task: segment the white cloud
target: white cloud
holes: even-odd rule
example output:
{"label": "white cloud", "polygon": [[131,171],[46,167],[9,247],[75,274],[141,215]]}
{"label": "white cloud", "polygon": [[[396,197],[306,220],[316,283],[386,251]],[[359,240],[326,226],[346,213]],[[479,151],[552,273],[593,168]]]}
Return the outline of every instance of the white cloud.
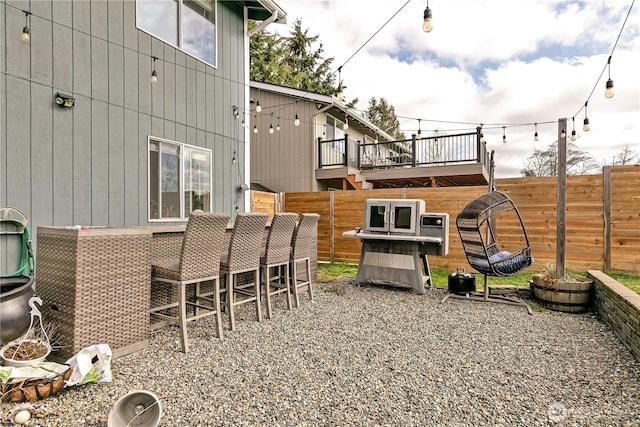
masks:
{"label": "white cloud", "polygon": [[[567,118],[570,133],[574,114],[579,146],[601,162],[610,164],[614,156],[627,144],[640,153],[640,54],[640,14],[634,6],[611,60],[611,78],[615,81],[616,96],[610,99],[603,98],[607,71],[596,86],[596,81],[604,69],[630,5],[626,2],[546,0],[532,2],[525,0],[446,1],[430,0],[429,5],[433,13],[434,30],[426,35],[422,30],[421,23],[426,1],[411,0],[382,30],[383,25],[406,1],[358,0],[276,0],[287,13],[290,26],[299,17],[310,35],[319,35],[327,57],[334,57],[334,68],[343,65],[341,75],[347,86],[346,99],[359,98],[358,108],[366,109],[370,97],[386,98],[401,119],[402,130],[409,134],[417,130],[417,120],[408,120],[401,117],[457,122],[485,123],[489,150],[496,149],[496,176],[518,176],[524,160],[535,148],[544,148],[557,138],[557,123],[539,125],[540,142],[533,143],[534,123]],[[458,129],[465,126],[456,123],[422,122],[422,129]],[[583,107],[593,89],[587,109],[592,131],[582,133]],[[289,28],[272,24],[269,30],[288,35]],[[502,144],[502,125],[506,125],[508,144]],[[403,62],[397,59],[400,53],[412,60]],[[520,123],[530,124],[522,127],[510,127]]]}

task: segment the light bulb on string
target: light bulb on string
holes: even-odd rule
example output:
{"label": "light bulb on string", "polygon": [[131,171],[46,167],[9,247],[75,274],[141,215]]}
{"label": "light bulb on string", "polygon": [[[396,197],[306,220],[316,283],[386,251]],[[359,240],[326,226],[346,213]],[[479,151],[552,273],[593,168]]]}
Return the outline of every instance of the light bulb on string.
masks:
{"label": "light bulb on string", "polygon": [[503,135],[502,140],[503,144],[506,144],[507,142],[505,128],[503,125]]}
{"label": "light bulb on string", "polygon": [[425,10],[424,9],[423,20],[423,31],[427,33],[431,32],[433,28],[432,19],[432,14],[431,10],[428,5],[428,0],[427,1],[427,6]]}
{"label": "light bulb on string", "polygon": [[256,106],[255,110],[258,114],[259,113],[262,111],[262,108],[260,104],[260,100],[256,101]]}
{"label": "light bulb on string", "polygon": [[299,125],[300,127],[300,120],[298,114],[296,113],[294,121],[294,126],[298,127]]}
{"label": "light bulb on string", "polygon": [[418,126],[417,139],[422,139],[421,124],[421,119],[417,119],[418,121]]}
{"label": "light bulb on string", "polygon": [[30,40],[30,29],[28,25],[29,17],[32,13],[30,11],[24,10],[23,11],[25,14],[25,25],[22,32],[21,36],[21,40],[27,44]]}
{"label": "light bulb on string", "polygon": [[158,81],[158,77],[157,72],[155,68],[155,63],[158,58],[156,56],[152,56],[152,61],[153,59],[152,66],[152,71],[150,79],[150,81],[152,84],[156,84]]}
{"label": "light bulb on string", "polygon": [[575,129],[575,117],[572,117],[573,129],[572,127],[571,138],[570,136],[571,141],[576,141],[577,137]]}
{"label": "light bulb on string", "polygon": [[588,132],[590,129],[590,125],[587,113],[587,105],[588,101],[586,101],[585,104],[585,117],[583,123],[583,130],[584,132]]}
{"label": "light bulb on string", "polygon": [[612,78],[611,80],[610,72],[610,68],[611,68],[610,64],[611,60],[611,56],[609,56],[607,64],[608,72],[608,79],[606,83],[605,97],[607,98],[611,98],[615,95],[614,88],[614,84]]}
{"label": "light bulb on string", "polygon": [[539,135],[537,129],[537,123],[535,123],[534,126],[535,126],[534,141],[539,141]]}

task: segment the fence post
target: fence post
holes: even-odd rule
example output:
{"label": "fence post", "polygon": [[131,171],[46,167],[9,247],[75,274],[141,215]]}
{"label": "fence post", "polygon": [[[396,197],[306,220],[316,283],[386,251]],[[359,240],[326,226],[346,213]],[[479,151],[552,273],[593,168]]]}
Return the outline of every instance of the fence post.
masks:
{"label": "fence post", "polygon": [[335,191],[329,191],[329,238],[330,246],[329,250],[330,254],[329,253],[330,262],[333,263],[335,254],[334,253],[335,249],[334,248],[334,195]]}
{"label": "fence post", "polygon": [[558,160],[557,183],[557,230],[556,253],[556,274],[559,279],[565,277],[566,257],[566,168],[567,164],[566,159],[566,118],[561,118],[558,122]]}
{"label": "fence post", "polygon": [[604,273],[608,273],[611,269],[611,166],[603,166],[603,204],[604,234],[604,248],[603,255],[604,259],[603,265]]}
{"label": "fence post", "polygon": [[319,137],[317,138],[318,146],[318,169],[321,169],[323,164],[322,159],[322,141],[321,137]]}

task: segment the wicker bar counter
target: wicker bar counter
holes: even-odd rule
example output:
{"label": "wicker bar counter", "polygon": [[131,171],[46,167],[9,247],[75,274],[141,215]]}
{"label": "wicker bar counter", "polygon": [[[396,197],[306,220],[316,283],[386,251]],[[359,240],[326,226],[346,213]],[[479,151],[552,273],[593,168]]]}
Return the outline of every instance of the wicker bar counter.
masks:
{"label": "wicker bar counter", "polygon": [[54,326],[61,338],[61,349],[54,355],[64,360],[88,345],[103,343],[109,344],[115,358],[149,346],[150,263],[151,231],[147,228],[90,227],[80,230],[69,230],[64,227],[37,227],[37,252],[36,291],[43,301],[43,319]]}

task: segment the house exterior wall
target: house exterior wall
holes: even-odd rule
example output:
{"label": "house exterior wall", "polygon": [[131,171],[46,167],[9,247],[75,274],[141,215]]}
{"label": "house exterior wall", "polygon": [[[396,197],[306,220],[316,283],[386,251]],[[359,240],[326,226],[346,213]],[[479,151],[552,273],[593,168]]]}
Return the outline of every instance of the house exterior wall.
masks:
{"label": "house exterior wall", "polygon": [[[0,206],[13,206],[30,217],[29,229],[34,230],[39,226],[72,225],[136,226],[148,224],[147,143],[148,135],[211,149],[213,166],[212,209],[233,214],[237,205],[243,211],[245,195],[235,191],[244,180],[245,140],[245,132],[233,115],[232,106],[246,103],[246,57],[244,8],[236,2],[217,1],[217,69],[136,28],[136,2],[124,0],[22,1],[0,0]],[[53,102],[56,92],[71,94],[76,100],[75,108],[61,108]],[[31,39],[29,43],[21,42],[21,34],[27,9],[33,13],[30,17]],[[152,55],[158,57],[155,65],[159,78],[158,84],[151,85]],[[0,267],[5,267],[6,258],[0,255]]]}
{"label": "house exterior wall", "polygon": [[[317,138],[322,135],[328,117],[323,110],[327,105],[311,100],[306,100],[275,92],[251,88],[251,99],[260,101],[262,109],[260,113],[255,113],[255,104],[251,104],[251,109],[247,114],[250,131],[251,151],[251,182],[257,183],[276,192],[297,192],[324,191],[333,186],[315,179],[315,171],[318,166],[318,153]],[[351,126],[346,133],[351,141],[363,141],[364,133]],[[269,133],[270,123],[275,128],[279,122],[281,130]],[[300,126],[294,126],[294,120],[297,113],[300,120]],[[258,128],[258,133],[253,132],[254,124]]]}
{"label": "house exterior wall", "polygon": [[[262,185],[276,192],[303,191],[316,191],[314,174],[317,155],[314,142],[314,115],[317,111],[316,104],[312,102],[301,100],[296,103],[294,98],[276,93],[251,89],[251,99],[259,100],[262,107],[261,113],[256,113],[252,103],[249,120],[251,145],[251,181]],[[281,130],[269,135],[270,124],[276,127],[279,120]],[[300,125],[296,127],[293,122],[297,113],[300,119]],[[253,132],[254,125],[258,127],[258,134]]]}

